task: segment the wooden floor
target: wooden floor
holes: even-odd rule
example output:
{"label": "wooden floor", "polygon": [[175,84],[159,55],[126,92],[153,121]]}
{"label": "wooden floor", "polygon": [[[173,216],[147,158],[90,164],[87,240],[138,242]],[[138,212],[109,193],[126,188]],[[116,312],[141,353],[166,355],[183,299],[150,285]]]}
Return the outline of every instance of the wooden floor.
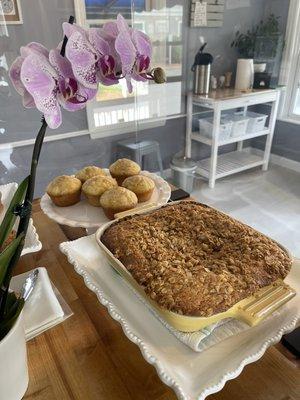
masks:
{"label": "wooden floor", "polygon": [[[80,229],[63,228],[49,219],[41,212],[37,201],[34,206],[33,219],[44,248],[38,253],[24,256],[19,263],[16,274],[41,266],[46,267],[51,279],[59,290],[73,311],[74,315],[61,324],[32,340],[28,344],[30,384],[24,399],[31,400],[152,400],[173,400],[177,398],[172,390],[162,383],[158,377],[154,368],[144,360],[138,347],[129,341],[123,333],[120,325],[109,316],[105,308],[100,305],[94,293],[87,289],[81,277],[76,274],[64,255],[58,249],[59,243],[82,236],[85,232]],[[222,391],[208,398],[212,400],[300,400],[300,369],[298,363],[284,356],[278,348],[271,347],[261,360],[246,367],[238,378],[227,383]]]}

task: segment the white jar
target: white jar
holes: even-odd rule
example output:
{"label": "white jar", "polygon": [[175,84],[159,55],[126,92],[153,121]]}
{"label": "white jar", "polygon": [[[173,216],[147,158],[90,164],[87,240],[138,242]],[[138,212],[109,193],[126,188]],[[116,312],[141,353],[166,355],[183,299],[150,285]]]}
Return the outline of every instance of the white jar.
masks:
{"label": "white jar", "polygon": [[25,336],[22,313],[21,313],[11,330],[0,342],[0,400],[21,400],[27,389],[29,380],[28,373],[27,357]]}
{"label": "white jar", "polygon": [[238,59],[237,66],[236,76],[235,87],[236,90],[247,90],[251,88],[252,88],[253,84],[254,70],[253,59]]}

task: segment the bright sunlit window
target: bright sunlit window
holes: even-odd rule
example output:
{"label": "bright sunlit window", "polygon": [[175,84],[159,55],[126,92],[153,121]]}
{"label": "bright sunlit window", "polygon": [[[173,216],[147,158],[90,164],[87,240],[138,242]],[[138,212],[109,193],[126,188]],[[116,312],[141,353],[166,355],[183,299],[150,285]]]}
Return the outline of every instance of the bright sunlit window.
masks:
{"label": "bright sunlit window", "polygon": [[98,137],[121,133],[132,132],[135,127],[136,121],[145,122],[139,126],[145,128],[162,125],[168,117],[173,117],[182,113],[181,106],[182,80],[182,30],[183,8],[180,4],[167,7],[166,0],[145,0],[135,1],[133,10],[130,0],[109,1],[105,0],[85,0],[85,7],[81,7],[80,14],[76,16],[80,22],[92,27],[97,27],[114,18],[119,11],[127,19],[128,24],[147,33],[151,38],[153,46],[152,67],[161,66],[165,71],[169,82],[165,85],[155,85],[150,82],[135,82],[132,94],[128,94],[125,81],[115,86],[99,86],[99,90],[95,100],[88,105],[87,112],[89,129],[93,137]]}

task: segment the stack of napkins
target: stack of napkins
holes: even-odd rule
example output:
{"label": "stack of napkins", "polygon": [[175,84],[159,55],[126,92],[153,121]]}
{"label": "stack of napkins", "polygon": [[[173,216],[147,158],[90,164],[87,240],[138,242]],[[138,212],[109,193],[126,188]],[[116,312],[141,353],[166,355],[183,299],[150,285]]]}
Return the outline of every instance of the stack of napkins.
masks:
{"label": "stack of napkins", "polygon": [[[26,340],[29,340],[61,322],[65,319],[65,314],[55,294],[46,269],[44,268],[38,268],[39,272],[36,284],[29,298],[25,303],[23,311],[24,324]],[[10,289],[19,293],[26,279],[26,278],[32,271],[27,272],[19,275],[12,278],[10,286]]]}

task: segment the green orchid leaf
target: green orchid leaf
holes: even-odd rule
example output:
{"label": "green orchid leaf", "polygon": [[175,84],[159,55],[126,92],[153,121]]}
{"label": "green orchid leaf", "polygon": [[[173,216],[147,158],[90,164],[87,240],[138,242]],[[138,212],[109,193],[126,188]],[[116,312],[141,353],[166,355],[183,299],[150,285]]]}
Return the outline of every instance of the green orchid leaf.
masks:
{"label": "green orchid leaf", "polygon": [[14,195],[6,212],[3,220],[0,226],[0,248],[2,247],[5,241],[8,237],[14,225],[15,221],[17,217],[14,213],[15,207],[18,205],[22,204],[23,200],[25,196],[28,185],[29,179],[29,175],[28,177],[24,179],[18,187]]}
{"label": "green orchid leaf", "polygon": [[15,293],[11,292],[8,295],[6,303],[4,318],[0,321],[0,340],[2,340],[5,336],[12,328],[15,322],[19,316],[23,308],[24,304],[24,299],[18,298],[16,297]]}
{"label": "green orchid leaf", "polygon": [[20,301],[24,302],[24,299],[18,298],[14,292],[9,292],[7,297],[5,309],[4,319],[7,320],[11,320],[15,315],[18,310]]}
{"label": "green orchid leaf", "polygon": [[0,255],[0,287],[1,287],[5,278],[8,267],[11,260],[22,239],[24,239],[24,233],[22,233],[9,244]]}

